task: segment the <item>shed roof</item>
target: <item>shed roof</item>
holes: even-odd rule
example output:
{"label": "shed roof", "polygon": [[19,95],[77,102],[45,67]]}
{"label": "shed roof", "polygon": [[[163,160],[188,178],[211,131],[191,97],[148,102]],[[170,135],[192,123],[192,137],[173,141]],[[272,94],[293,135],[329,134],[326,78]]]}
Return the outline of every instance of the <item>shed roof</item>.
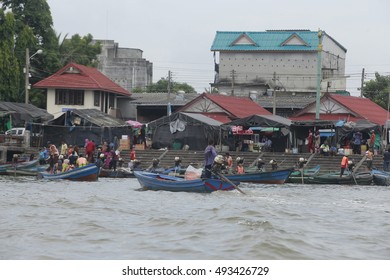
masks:
{"label": "shed roof", "polygon": [[[168,102],[172,105],[182,106],[199,96],[199,94],[193,93],[185,93],[183,94],[179,93],[175,93],[157,92],[148,93],[144,92],[145,93],[132,93],[131,99],[130,103],[136,104],[139,106],[167,106]],[[169,98],[168,97],[169,94]]]}
{"label": "shed roof", "polygon": [[[83,119],[88,123],[101,127],[115,127],[128,126],[125,121],[118,119],[107,114],[99,110],[95,109],[71,109],[72,114],[78,116]],[[63,114],[55,120],[52,121],[55,122],[60,119],[64,119],[64,114]]]}
{"label": "shed roof", "polygon": [[36,119],[40,119],[43,121],[47,121],[53,119],[53,115],[48,113],[46,110],[37,107],[31,104],[22,103],[10,102],[1,101],[0,104],[0,111],[2,111],[2,115],[11,114],[18,115],[18,118],[25,121],[31,121]]}
{"label": "shed roof", "polygon": [[111,80],[97,69],[74,63],[70,63],[58,71],[54,74],[40,81],[33,85],[33,87],[38,88],[51,88],[74,89],[84,89],[105,91],[114,93],[130,97],[131,95],[129,92]]}
{"label": "shed roof", "polygon": [[285,118],[277,115],[252,115],[244,118],[238,119],[231,122],[225,124],[225,125],[238,126],[252,126],[271,127],[289,127],[291,124],[291,120]]}

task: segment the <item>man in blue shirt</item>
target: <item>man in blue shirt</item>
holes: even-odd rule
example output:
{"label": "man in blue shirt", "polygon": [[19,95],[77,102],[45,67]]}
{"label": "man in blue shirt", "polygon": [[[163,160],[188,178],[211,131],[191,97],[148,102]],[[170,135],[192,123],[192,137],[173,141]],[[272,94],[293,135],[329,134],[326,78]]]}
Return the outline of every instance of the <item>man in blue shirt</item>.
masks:
{"label": "man in blue shirt", "polygon": [[214,141],[210,139],[206,148],[204,152],[205,156],[205,163],[204,161],[205,169],[205,177],[207,178],[211,178],[211,168],[214,162],[214,160],[217,155],[217,153],[214,147]]}

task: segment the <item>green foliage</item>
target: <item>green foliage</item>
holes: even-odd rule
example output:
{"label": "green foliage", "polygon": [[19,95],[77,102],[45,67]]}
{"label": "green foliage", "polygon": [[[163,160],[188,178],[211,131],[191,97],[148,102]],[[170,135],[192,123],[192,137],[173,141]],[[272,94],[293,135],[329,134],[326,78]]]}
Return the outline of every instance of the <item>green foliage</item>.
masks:
{"label": "green foliage", "polygon": [[[154,83],[146,88],[146,92],[168,92],[168,84],[169,80],[165,78],[161,78],[157,83]],[[171,80],[170,91],[173,92],[183,91],[187,93],[191,93],[195,92],[194,88],[186,83],[181,83],[175,82]]]}
{"label": "green foliage", "polygon": [[378,73],[375,73],[375,80],[371,80],[365,83],[363,87],[363,95],[387,110],[389,100],[390,82],[390,76],[382,76]]}
{"label": "green foliage", "polygon": [[[2,13],[0,24],[0,28],[7,34],[7,38],[13,38],[14,42],[7,39],[3,40],[4,36],[0,36],[0,55],[1,53],[0,62],[0,77],[1,81],[0,100],[11,100],[17,102],[24,102],[24,93],[25,75],[23,72],[26,62],[26,48],[28,48],[31,56],[35,54],[37,50],[41,49],[43,53],[35,56],[30,59],[30,69],[31,77],[29,81],[31,85],[54,73],[69,62],[74,62],[89,66],[97,66],[96,56],[101,52],[101,48],[100,44],[91,44],[93,37],[89,34],[81,38],[77,33],[69,40],[64,39],[59,45],[60,37],[56,33],[53,27],[53,22],[49,6],[46,0],[6,0],[0,2],[1,7],[9,12],[13,17],[12,29],[4,19],[4,14]],[[40,90],[32,89],[30,93],[30,100],[34,105],[44,108],[46,100],[45,94]]]}
{"label": "green foliage", "polygon": [[18,99],[19,91],[19,67],[18,62],[13,49],[14,44],[14,40],[15,20],[12,13],[9,12],[5,14],[1,8],[0,11],[0,78],[0,100],[5,101],[15,101]]}
{"label": "green foliage", "polygon": [[64,38],[64,39],[60,45],[59,49],[61,54],[61,62],[63,66],[70,62],[74,62],[80,64],[93,67],[96,67],[98,63],[96,59],[97,55],[101,53],[101,46],[99,42],[92,44],[93,38],[91,34],[85,35],[87,36],[82,37],[78,34],[75,34],[69,39]]}

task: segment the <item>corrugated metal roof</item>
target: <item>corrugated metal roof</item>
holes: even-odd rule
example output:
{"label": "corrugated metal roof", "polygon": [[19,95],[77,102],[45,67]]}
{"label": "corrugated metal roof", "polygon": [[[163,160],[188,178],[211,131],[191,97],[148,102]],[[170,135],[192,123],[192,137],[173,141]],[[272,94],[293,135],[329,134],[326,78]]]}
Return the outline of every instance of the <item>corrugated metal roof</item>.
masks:
{"label": "corrugated metal roof", "polygon": [[[302,30],[283,30],[279,31],[275,30],[258,32],[217,31],[217,32],[211,47],[211,51],[317,51],[317,48],[319,40],[317,31]],[[247,38],[247,44],[236,44],[237,41],[243,37]],[[294,42],[298,41],[302,44],[285,44],[290,40],[288,38],[295,39]],[[342,48],[346,50],[332,38],[328,36],[330,38]],[[251,40],[255,44],[249,44]],[[326,36],[325,31],[322,35]]]}
{"label": "corrugated metal roof", "polygon": [[43,121],[47,121],[53,119],[53,115],[48,113],[45,109],[41,109],[31,104],[20,103],[12,102],[7,102],[4,101],[0,102],[0,111],[1,111],[5,112],[2,114],[8,113],[12,113],[21,115],[21,119],[26,120],[42,119]]}
{"label": "corrugated metal roof", "polygon": [[164,92],[159,92],[157,93],[132,93],[132,99],[134,99],[129,102],[131,103],[139,105],[151,106],[166,105],[168,104],[168,100],[173,105],[183,106],[200,95],[193,93],[183,93],[185,94],[170,93],[169,100],[168,97],[168,93]]}
{"label": "corrugated metal roof", "polygon": [[125,123],[125,121],[115,118],[103,112],[96,109],[72,109],[71,111],[76,115],[77,115],[91,123],[96,125],[97,126],[114,127],[127,126],[129,125]]}

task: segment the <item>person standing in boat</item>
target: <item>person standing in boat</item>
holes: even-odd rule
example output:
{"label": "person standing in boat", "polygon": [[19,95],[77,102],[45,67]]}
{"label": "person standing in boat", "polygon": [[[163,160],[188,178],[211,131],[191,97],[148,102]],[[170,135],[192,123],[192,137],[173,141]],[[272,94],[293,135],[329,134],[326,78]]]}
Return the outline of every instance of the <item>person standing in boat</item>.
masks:
{"label": "person standing in boat", "polygon": [[65,141],[61,141],[60,155],[66,156],[68,151],[68,146]]}
{"label": "person standing in boat", "polygon": [[309,153],[313,153],[314,151],[313,136],[312,130],[310,129],[309,128],[309,133],[307,139],[306,137],[307,148],[308,146],[308,151]]}
{"label": "person standing in boat", "polygon": [[214,142],[211,138],[208,142],[208,146],[205,149],[204,153],[205,159],[204,163],[205,169],[205,177],[207,178],[211,178],[211,168],[214,162],[214,160],[217,155],[217,153],[214,147]]}
{"label": "person standing in boat", "polygon": [[374,155],[373,150],[371,147],[367,152],[366,150],[366,165],[368,170],[372,170],[373,163],[373,159]]}
{"label": "person standing in boat", "polygon": [[348,168],[348,155],[344,155],[341,161],[340,177],[341,178],[344,173],[345,169]]}
{"label": "person standing in boat", "polygon": [[315,132],[314,139],[315,153],[320,153],[320,148],[321,144],[320,133],[318,129]]}

